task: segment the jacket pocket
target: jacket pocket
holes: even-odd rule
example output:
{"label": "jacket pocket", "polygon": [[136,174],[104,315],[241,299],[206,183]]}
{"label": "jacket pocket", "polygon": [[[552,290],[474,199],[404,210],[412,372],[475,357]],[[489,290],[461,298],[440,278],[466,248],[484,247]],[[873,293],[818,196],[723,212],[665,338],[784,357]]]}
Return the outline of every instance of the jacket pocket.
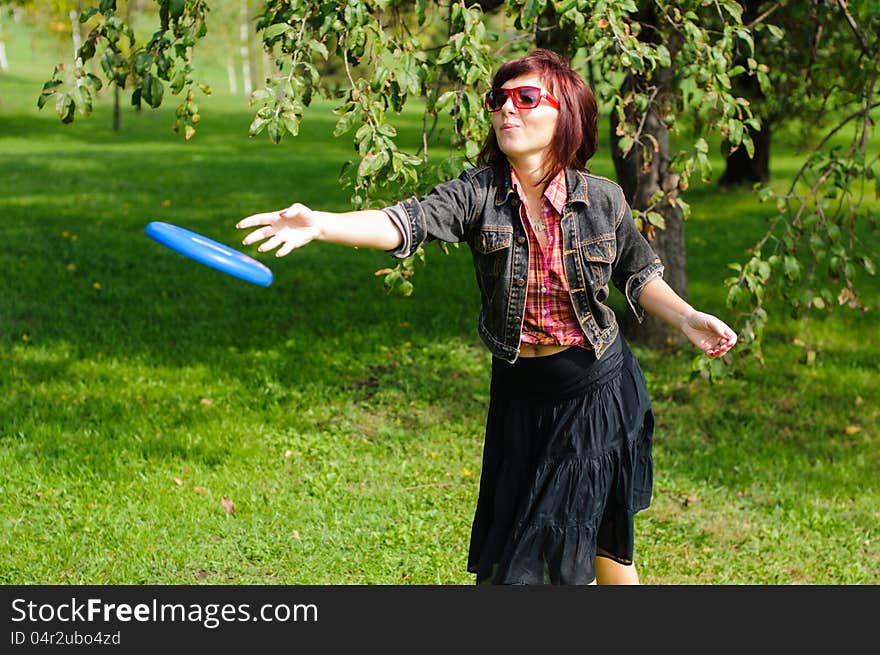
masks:
{"label": "jacket pocket", "polygon": [[509,248],[512,242],[512,228],[508,226],[485,226],[480,231],[477,237],[475,245],[476,250],[483,254],[489,254],[504,248]]}
{"label": "jacket pocket", "polygon": [[483,275],[496,277],[502,274],[508,261],[509,252],[513,235],[512,226],[484,226],[475,236],[473,247],[475,264],[479,272]]}
{"label": "jacket pocket", "polygon": [[596,290],[606,286],[611,276],[612,264],[616,257],[616,239],[614,234],[600,236],[587,242],[581,242],[581,253],[585,263],[590,285]]}

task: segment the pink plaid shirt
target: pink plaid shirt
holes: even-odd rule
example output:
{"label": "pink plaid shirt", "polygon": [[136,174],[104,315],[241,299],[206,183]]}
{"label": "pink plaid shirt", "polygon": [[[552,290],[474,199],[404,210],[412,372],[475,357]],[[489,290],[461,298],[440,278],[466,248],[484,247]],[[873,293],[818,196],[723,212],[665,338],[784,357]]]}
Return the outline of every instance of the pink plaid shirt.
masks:
{"label": "pink plaid shirt", "polygon": [[562,257],[562,242],[560,221],[567,197],[565,171],[561,170],[549,183],[542,197],[542,221],[533,221],[529,215],[527,201],[521,191],[515,172],[511,169],[512,182],[521,200],[520,217],[529,239],[530,255],[526,303],[521,344],[560,345],[590,347],[579,324],[571,303]]}

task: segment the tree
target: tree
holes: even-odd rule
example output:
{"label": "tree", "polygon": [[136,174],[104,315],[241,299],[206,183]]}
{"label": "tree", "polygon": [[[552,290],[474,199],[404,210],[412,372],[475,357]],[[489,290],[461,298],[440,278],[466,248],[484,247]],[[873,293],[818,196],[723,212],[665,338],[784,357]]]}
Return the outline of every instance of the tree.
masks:
{"label": "tree", "polygon": [[[725,172],[718,181],[723,187],[768,182],[770,178],[769,162],[772,132],[789,123],[794,116],[804,124],[804,141],[838,114],[840,95],[832,91],[847,73],[839,67],[853,58],[843,53],[859,51],[859,43],[854,39],[850,24],[840,12],[841,3],[836,1],[746,0],[744,4],[744,20],[752,31],[756,51],[766,63],[760,67],[757,76],[735,78],[734,87],[738,95],[748,98],[754,112],[761,120],[761,129],[747,128],[756,147],[751,158],[742,149],[728,155]],[[746,66],[744,57],[738,63]]]}
{"label": "tree", "polygon": [[[772,13],[774,23],[780,16],[778,2],[769,7],[761,0],[745,0],[743,20],[752,31],[756,52],[766,59],[772,58],[774,63],[772,69],[763,63],[758,70],[758,74],[753,76],[739,76],[734,79],[734,88],[737,94],[748,99],[755,114],[761,121],[760,130],[750,125],[746,127],[754,146],[752,155],[741,148],[726,154],[726,168],[718,183],[725,188],[744,184],[764,183],[770,180],[769,160],[771,133],[780,120],[784,120],[786,114],[773,111],[763,89],[780,89],[777,73],[783,64],[779,57],[781,52],[767,52],[780,32],[779,26],[765,21]],[[748,64],[747,58],[739,56],[737,64],[743,66]],[[784,98],[790,95],[782,91],[775,96]],[[771,83],[768,73],[775,77]],[[798,43],[796,38],[790,42]],[[800,52],[795,47],[790,49]]]}
{"label": "tree", "polygon": [[9,69],[4,36],[4,23],[7,18],[12,15],[11,11],[7,12],[5,7],[0,4],[0,73],[6,73]]}
{"label": "tree", "polygon": [[[298,132],[304,111],[316,92],[337,101],[335,137],[351,134],[358,156],[343,172],[355,207],[391,201],[403,194],[423,192],[439,178],[450,176],[475,159],[487,128],[480,96],[493,70],[502,60],[540,44],[564,51],[590,80],[601,103],[612,116],[615,163],[638,223],[655,246],[662,249],[665,237],[680,257],[664,254],[669,276],[684,275],[684,252],[681,225],[690,210],[682,197],[693,174],[709,179],[708,137],[719,132],[730,150],[754,151],[749,129],[760,128],[748,101],[732,90],[735,77],[759,78],[764,70],[755,55],[752,31],[742,23],[742,7],[732,0],[619,0],[495,0],[438,2],[390,0],[266,0],[255,24],[266,50],[274,55],[277,72],[250,96],[255,109],[250,136],[266,133],[273,143]],[[132,102],[160,106],[166,88],[181,98],[174,127],[190,139],[200,118],[194,97],[198,88],[190,53],[207,31],[208,0],[155,0],[159,27],[147,43],[136,43],[130,28],[117,14],[115,0],[102,0],[79,17],[91,29],[78,54],[84,62],[100,55],[105,80],[132,88]],[[40,106],[53,99],[62,121],[72,121],[77,111],[88,115],[91,94],[102,82],[77,65],[70,73],[58,68],[41,93]],[[415,96],[424,101],[424,134],[419,152],[405,152],[398,147],[394,116]],[[442,114],[451,121],[450,157],[428,158],[429,135]],[[425,256],[422,251],[386,274],[387,289],[409,295],[415,260]],[[690,143],[673,154],[668,147],[668,133],[677,130],[682,112],[699,116]],[[342,83],[330,83],[320,70],[330,62],[338,62]],[[131,43],[130,55],[123,56],[118,44],[125,38]],[[686,276],[677,287],[686,294]]]}
{"label": "tree", "polygon": [[[762,199],[772,202],[776,210],[764,235],[755,243],[746,262],[731,265],[736,275],[728,279],[728,304],[742,310],[741,333],[746,345],[761,358],[761,335],[769,319],[766,307],[772,298],[786,302],[794,316],[807,318],[817,312],[826,313],[841,305],[864,313],[868,309],[860,298],[856,282],[859,274],[875,275],[874,254],[858,233],[862,228],[876,232],[876,214],[865,201],[872,188],[880,195],[879,154],[868,151],[868,139],[877,117],[880,70],[880,4],[866,0],[817,0],[807,9],[782,2],[780,10],[802,11],[784,22],[790,31],[771,34],[780,52],[803,51],[794,59],[802,64],[781,63],[773,74],[785,84],[763,86],[770,101],[800,116],[813,143],[789,187],[781,194],[766,186],[760,192]],[[817,355],[808,333],[802,340],[806,361],[811,364]]]}

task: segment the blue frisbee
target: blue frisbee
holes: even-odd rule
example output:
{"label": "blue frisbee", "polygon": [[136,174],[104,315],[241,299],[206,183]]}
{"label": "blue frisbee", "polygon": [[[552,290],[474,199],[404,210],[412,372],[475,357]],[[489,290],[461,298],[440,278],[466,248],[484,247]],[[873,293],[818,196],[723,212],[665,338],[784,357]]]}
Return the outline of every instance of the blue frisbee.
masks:
{"label": "blue frisbee", "polygon": [[146,235],[161,244],[191,259],[235,277],[260,286],[269,286],[273,280],[273,274],[270,269],[258,261],[240,252],[197,233],[165,222],[150,222],[145,229]]}

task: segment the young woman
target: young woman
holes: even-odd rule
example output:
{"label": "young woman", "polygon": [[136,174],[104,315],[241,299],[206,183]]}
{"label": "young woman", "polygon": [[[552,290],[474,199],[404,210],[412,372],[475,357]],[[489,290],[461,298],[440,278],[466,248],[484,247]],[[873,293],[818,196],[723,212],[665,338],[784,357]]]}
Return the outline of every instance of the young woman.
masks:
{"label": "young woman", "polygon": [[480,155],[480,166],[436,187],[423,198],[412,197],[386,209],[335,213],[316,211],[301,204],[241,219],[238,228],[256,228],[242,242],[283,256],[315,239],[388,251],[396,257],[406,257],[427,240],[469,243],[482,302],[477,331],[493,356],[490,394],[479,495],[472,528],[468,567],[478,583],[521,584],[637,584],[639,579],[633,562],[633,515],[650,504],[653,475],[653,414],[642,371],[622,337],[614,312],[606,305],[609,281],[622,291],[639,321],[647,312],[676,327],[710,357],[720,356],[736,344],[736,334],[717,317],[693,309],[662,280],[663,264],[636,228],[620,186],[585,171],[597,144],[597,107],[592,91],[571,67],[551,51],[538,50],[500,66],[484,99],[493,127]]}

